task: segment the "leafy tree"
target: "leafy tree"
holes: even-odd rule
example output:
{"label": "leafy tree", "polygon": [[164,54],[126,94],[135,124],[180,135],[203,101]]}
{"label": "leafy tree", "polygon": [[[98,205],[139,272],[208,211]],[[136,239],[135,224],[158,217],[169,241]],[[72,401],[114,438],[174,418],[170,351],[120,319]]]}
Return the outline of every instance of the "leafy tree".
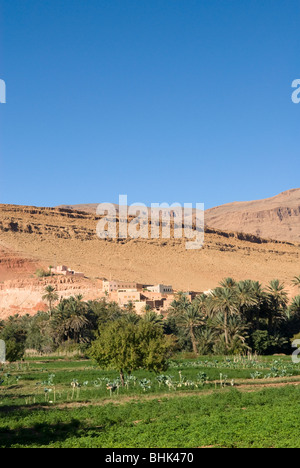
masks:
{"label": "leafy tree", "polygon": [[41,353],[45,353],[52,352],[55,348],[53,340],[51,334],[51,324],[49,314],[44,312],[39,312],[34,316],[32,317],[29,325],[25,345],[27,349],[34,349]]}
{"label": "leafy tree", "polygon": [[198,349],[200,355],[205,355],[212,354],[214,346],[217,340],[217,334],[216,330],[212,327],[207,326],[207,327],[201,329],[197,335]]}
{"label": "leafy tree", "polygon": [[6,345],[6,360],[10,362],[14,362],[19,360],[23,358],[25,351],[25,345],[27,334],[27,323],[28,319],[27,317],[23,318],[16,315],[8,318],[0,334],[0,339],[4,340]]}
{"label": "leafy tree", "polygon": [[266,353],[269,348],[271,343],[270,340],[269,334],[267,330],[258,330],[253,333],[251,338],[252,340],[252,346],[254,351],[261,355],[266,354]]}
{"label": "leafy tree", "polygon": [[116,321],[107,324],[99,330],[98,336],[91,346],[88,353],[98,364],[102,368],[118,370],[123,387],[124,385],[124,372],[130,373],[140,368],[157,372],[163,371],[167,369],[167,362],[174,348],[174,340],[169,336],[164,336],[162,327],[147,321],[140,319],[137,324],[128,322],[124,316]]}
{"label": "leafy tree", "polygon": [[190,302],[188,298],[184,292],[178,292],[175,296],[174,300],[171,304],[170,313],[176,315],[180,314],[186,311],[190,304]]}

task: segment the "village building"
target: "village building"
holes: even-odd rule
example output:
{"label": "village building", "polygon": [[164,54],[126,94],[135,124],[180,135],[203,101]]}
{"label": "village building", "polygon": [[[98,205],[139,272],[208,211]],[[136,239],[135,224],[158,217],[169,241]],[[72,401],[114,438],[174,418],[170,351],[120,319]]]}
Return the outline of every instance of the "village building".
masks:
{"label": "village building", "polygon": [[104,280],[102,284],[102,291],[110,293],[110,292],[127,289],[142,289],[144,285],[137,283],[117,280],[113,280],[107,281],[109,280]]}
{"label": "village building", "polygon": [[173,293],[173,289],[172,286],[168,286],[161,284],[157,284],[159,285],[152,286],[148,286],[146,289],[151,292],[156,292],[162,294],[171,294]]}
{"label": "village building", "polygon": [[102,282],[102,294],[106,296],[110,302],[116,302],[120,307],[124,307],[130,303],[134,305],[135,309],[138,314],[142,314],[147,306],[156,311],[162,313],[166,312],[170,307],[175,298],[173,288],[174,287],[162,284],[152,285],[147,285],[139,283],[117,280],[104,280]]}
{"label": "village building", "polygon": [[126,290],[118,290],[118,303],[120,306],[124,306],[131,302],[140,302],[141,300],[141,292],[140,292],[136,289],[128,289]]}
{"label": "village building", "polygon": [[54,267],[50,267],[50,273],[56,275],[58,275],[71,276],[84,278],[84,273],[75,271],[71,269],[64,265],[59,265],[61,266]]}

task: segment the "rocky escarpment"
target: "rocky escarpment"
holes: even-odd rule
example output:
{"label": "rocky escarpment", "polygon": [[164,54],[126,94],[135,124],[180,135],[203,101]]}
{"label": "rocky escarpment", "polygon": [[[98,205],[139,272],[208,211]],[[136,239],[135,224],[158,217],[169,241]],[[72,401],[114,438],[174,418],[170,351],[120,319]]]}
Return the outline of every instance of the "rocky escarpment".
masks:
{"label": "rocky escarpment", "polygon": [[[97,238],[96,231],[97,222],[102,218],[88,212],[80,211],[64,208],[50,208],[20,207],[13,205],[0,205],[0,232],[25,233],[40,236],[53,236],[59,239],[68,239],[91,240]],[[229,239],[231,238],[257,244],[278,243],[284,244],[289,242],[279,241],[274,238],[268,239],[252,233],[233,231],[227,231],[223,229],[213,228],[205,225],[205,233],[223,237]],[[108,241],[125,243],[133,240],[129,238],[127,239],[108,239]],[[171,239],[176,242],[173,234],[174,220],[171,220]],[[159,239],[156,244],[161,245],[161,240]],[[129,223],[134,217],[128,217]],[[149,239],[150,237],[150,220],[149,225]],[[155,244],[155,239],[150,241]],[[118,218],[117,220],[117,232],[118,230]]]}
{"label": "rocky escarpment", "polygon": [[[290,284],[293,277],[299,275],[300,253],[299,244],[263,238],[259,235],[206,227],[203,248],[198,250],[186,250],[186,239],[179,238],[115,239],[100,240],[97,236],[96,229],[99,218],[91,213],[64,208],[44,208],[9,205],[0,205],[0,251],[2,246],[4,254],[0,256],[0,282],[17,279],[24,282],[14,285],[6,283],[2,289],[2,307],[7,311],[12,306],[24,311],[35,310],[41,299],[42,283],[36,284],[35,270],[39,268],[48,269],[49,265],[66,265],[76,271],[83,272],[86,278],[80,285],[80,293],[85,297],[100,289],[94,285],[98,278],[111,278],[148,284],[171,284],[177,290],[205,291],[214,287],[225,277],[229,276],[239,279],[252,279],[260,281],[265,284],[272,279],[277,278]],[[78,290],[79,284],[57,283],[58,288],[65,294],[73,294],[74,290]],[[26,294],[34,299],[29,305]],[[31,287],[38,287],[39,291],[31,292]],[[24,279],[30,282],[25,284]]]}
{"label": "rocky escarpment", "polygon": [[59,298],[74,296],[79,294],[83,296],[85,300],[90,300],[99,299],[101,295],[102,281],[92,281],[88,279],[68,278],[60,276],[56,276],[44,278],[37,278],[33,276],[21,279],[8,280],[0,283],[0,320],[17,313],[21,315],[26,314],[32,315],[39,311],[48,311],[48,304],[42,299],[45,292],[45,288],[49,285],[54,287],[58,294]]}
{"label": "rocky escarpment", "polygon": [[252,234],[261,238],[268,238],[286,241],[296,242],[300,242],[300,189],[294,189],[268,199],[248,202],[232,203],[207,210],[205,214],[206,222],[209,226],[219,229],[242,232],[248,234]]}

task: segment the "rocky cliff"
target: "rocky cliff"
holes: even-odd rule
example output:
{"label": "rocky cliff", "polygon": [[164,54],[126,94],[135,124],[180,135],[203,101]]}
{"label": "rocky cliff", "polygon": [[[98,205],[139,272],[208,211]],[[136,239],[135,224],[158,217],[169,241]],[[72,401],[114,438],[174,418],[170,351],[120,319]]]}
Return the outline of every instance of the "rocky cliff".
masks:
{"label": "rocky cliff", "polygon": [[99,219],[91,213],[59,208],[43,208],[7,205],[0,205],[0,280],[2,284],[0,291],[0,318],[14,310],[21,312],[35,311],[41,307],[41,296],[46,283],[54,279],[37,279],[35,273],[36,269],[65,264],[74,270],[83,272],[86,278],[82,279],[71,278],[73,282],[60,279],[55,280],[55,286],[59,288],[60,294],[66,296],[80,292],[86,298],[100,298],[100,279],[104,277],[153,284],[161,283],[172,284],[175,289],[202,291],[215,287],[222,278],[229,276],[239,279],[256,279],[265,284],[273,278],[278,278],[290,285],[292,277],[300,274],[299,267],[299,244],[265,239],[257,235],[211,228],[205,228],[205,243],[203,249],[186,251],[184,239],[143,239],[101,240],[97,238],[96,227]]}

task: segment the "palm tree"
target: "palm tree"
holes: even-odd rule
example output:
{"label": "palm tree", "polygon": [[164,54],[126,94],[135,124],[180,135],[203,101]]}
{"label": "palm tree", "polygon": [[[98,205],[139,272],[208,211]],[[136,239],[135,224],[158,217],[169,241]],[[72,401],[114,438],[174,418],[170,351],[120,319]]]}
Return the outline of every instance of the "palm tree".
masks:
{"label": "palm tree", "polygon": [[197,336],[198,340],[198,349],[200,354],[202,355],[206,355],[212,353],[213,347],[214,343],[215,345],[217,335],[216,330],[211,327],[206,327],[202,329],[201,329]]}
{"label": "palm tree", "polygon": [[124,305],[124,310],[125,312],[130,314],[135,313],[136,310],[135,307],[134,303],[131,301],[130,301]]}
{"label": "palm tree", "polygon": [[45,289],[45,293],[42,297],[42,299],[47,301],[49,306],[49,313],[51,317],[52,305],[53,303],[59,299],[59,297],[54,287],[50,285],[48,285]]}
{"label": "palm tree", "polygon": [[292,279],[292,283],[294,286],[298,286],[300,289],[300,274],[299,276],[295,276],[293,280]]}
{"label": "palm tree", "polygon": [[201,295],[197,295],[193,301],[194,304],[197,305],[199,312],[200,312],[205,316],[209,315],[208,314],[208,296],[204,294],[199,294]]}
{"label": "palm tree", "polygon": [[72,339],[77,343],[84,338],[84,331],[91,323],[87,315],[87,304],[81,301],[81,296],[70,297],[70,298],[61,300],[54,311],[53,322],[53,327],[56,339],[60,342],[67,338],[68,341]]}
{"label": "palm tree", "polygon": [[237,283],[235,290],[236,290],[236,296],[238,301],[240,312],[246,319],[250,314],[250,320],[253,319],[253,315],[255,311],[255,307],[258,304],[259,300],[253,287],[252,280],[244,280],[246,281],[241,281]]}
{"label": "palm tree", "polygon": [[214,316],[221,313],[223,316],[223,328],[226,348],[229,344],[228,327],[228,319],[231,315],[238,314],[239,310],[239,304],[235,289],[233,288],[219,288],[221,287],[215,289],[209,299],[209,306],[211,314]]}
{"label": "palm tree", "polygon": [[242,318],[238,315],[232,315],[228,317],[227,329],[228,333],[228,344],[226,341],[224,330],[224,318],[222,313],[216,315],[211,323],[215,330],[221,332],[221,335],[219,332],[219,338],[216,342],[215,347],[215,351],[222,354],[224,353],[237,354],[250,349],[246,343],[246,339],[248,338],[247,332],[248,328]]}
{"label": "palm tree", "polygon": [[268,325],[269,331],[273,331],[274,325],[274,321],[282,316],[283,313],[286,308],[288,301],[288,295],[285,289],[285,285],[277,279],[270,282],[266,289],[267,294],[268,308],[268,313],[267,311],[268,319]]}
{"label": "palm tree", "polygon": [[173,315],[177,315],[181,313],[185,312],[191,303],[187,296],[184,292],[178,292],[175,297],[174,301],[171,303],[170,314]]}
{"label": "palm tree", "polygon": [[291,304],[290,305],[289,310],[294,314],[299,314],[300,316],[300,296],[296,296],[293,300]]}
{"label": "palm tree", "polygon": [[236,282],[233,278],[229,277],[227,278],[225,278],[219,283],[222,288],[234,289],[235,288],[237,283]]}
{"label": "palm tree", "polygon": [[154,324],[161,325],[162,327],[163,323],[163,316],[150,308],[150,310],[149,310],[146,305],[144,309],[145,311],[143,315],[143,318],[146,322],[150,322]]}
{"label": "palm tree", "polygon": [[176,313],[176,321],[179,327],[183,328],[189,336],[191,340],[194,354],[198,354],[197,343],[196,339],[195,332],[200,326],[204,324],[204,320],[203,316],[199,311],[198,305],[192,302],[188,306],[182,313]]}
{"label": "palm tree", "polygon": [[261,311],[263,306],[266,302],[266,294],[260,282],[258,281],[252,281],[252,287],[253,293],[256,298],[257,302],[256,306],[254,307],[255,311],[256,321],[256,329],[259,330],[260,328],[260,319]]}

